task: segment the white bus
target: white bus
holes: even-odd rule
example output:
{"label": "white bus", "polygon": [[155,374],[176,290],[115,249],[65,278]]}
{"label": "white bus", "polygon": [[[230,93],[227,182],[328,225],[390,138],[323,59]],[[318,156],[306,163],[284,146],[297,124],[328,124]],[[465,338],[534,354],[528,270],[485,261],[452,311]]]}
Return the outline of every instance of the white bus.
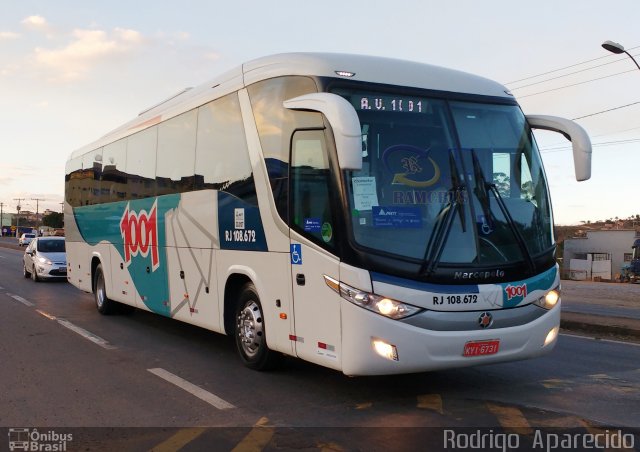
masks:
{"label": "white bus", "polygon": [[71,155],[67,163],[65,219],[69,282],[94,295],[98,311],[106,315],[133,306],[234,337],[241,360],[252,369],[267,369],[284,353],[352,375],[408,373],[529,358],[549,352],[555,344],[560,321],[560,287],[548,186],[531,128],[554,130],[572,139],[577,180],[590,178],[591,143],[583,129],[571,121],[547,116],[525,116],[512,95],[502,85],[477,76],[425,64],[350,54],[280,54],[252,61],[198,87],[189,89],[143,112],[137,118]]}

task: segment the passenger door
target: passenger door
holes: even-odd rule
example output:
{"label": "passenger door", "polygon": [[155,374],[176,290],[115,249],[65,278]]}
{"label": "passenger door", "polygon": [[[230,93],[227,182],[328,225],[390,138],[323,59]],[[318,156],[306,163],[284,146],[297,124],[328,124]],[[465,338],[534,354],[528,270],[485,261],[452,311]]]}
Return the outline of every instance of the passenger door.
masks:
{"label": "passenger door", "polygon": [[320,129],[295,131],[291,141],[289,209],[291,269],[293,289],[296,352],[299,357],[332,368],[341,369],[341,345],[340,296],[326,285],[324,275],[339,281],[339,260],[335,254],[336,238],[334,234],[336,216],[334,212],[336,201],[332,195],[331,172],[327,151],[325,131]]}

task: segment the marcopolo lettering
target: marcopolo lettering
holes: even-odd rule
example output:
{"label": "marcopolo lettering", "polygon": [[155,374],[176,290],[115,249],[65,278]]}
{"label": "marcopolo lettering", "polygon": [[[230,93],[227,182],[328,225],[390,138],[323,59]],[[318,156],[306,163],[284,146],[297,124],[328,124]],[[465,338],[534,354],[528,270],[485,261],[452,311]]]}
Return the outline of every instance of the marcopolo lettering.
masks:
{"label": "marcopolo lettering", "polygon": [[494,270],[490,271],[463,272],[458,271],[454,273],[454,279],[471,280],[477,280],[495,278],[502,278],[505,276],[505,272],[502,270]]}
{"label": "marcopolo lettering", "polygon": [[127,204],[120,223],[121,234],[124,241],[125,262],[128,267],[132,258],[140,254],[143,258],[151,254],[152,270],[154,271],[159,267],[157,217],[157,199],[149,212],[142,210],[136,212],[129,209],[129,204]]}

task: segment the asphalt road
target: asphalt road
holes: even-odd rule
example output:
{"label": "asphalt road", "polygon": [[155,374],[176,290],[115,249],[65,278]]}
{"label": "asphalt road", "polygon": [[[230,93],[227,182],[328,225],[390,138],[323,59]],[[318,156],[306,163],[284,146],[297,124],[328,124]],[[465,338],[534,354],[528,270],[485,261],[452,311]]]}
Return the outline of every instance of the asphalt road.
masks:
{"label": "asphalt road", "polygon": [[329,449],[336,450],[413,450],[425,430],[405,430],[398,427],[480,427],[524,431],[540,427],[574,427],[587,431],[602,431],[605,426],[640,427],[640,345],[563,335],[552,354],[534,360],[481,367],[399,376],[354,378],[294,359],[286,359],[278,371],[259,373],[243,367],[229,338],[139,310],[131,315],[99,316],[91,298],[65,282],[35,283],[22,277],[21,251],[0,247],[0,426],[8,428],[33,427],[62,430],[80,427],[148,427],[134,430],[88,429],[77,431],[73,446],[86,450],[179,450],[199,450],[214,447],[221,450]]}

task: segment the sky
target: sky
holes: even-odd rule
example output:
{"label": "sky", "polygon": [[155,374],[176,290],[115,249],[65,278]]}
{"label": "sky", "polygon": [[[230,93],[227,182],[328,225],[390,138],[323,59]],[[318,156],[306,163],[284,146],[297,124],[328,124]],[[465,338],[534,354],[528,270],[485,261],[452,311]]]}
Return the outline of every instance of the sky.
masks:
{"label": "sky", "polygon": [[558,134],[536,132],[549,182],[556,224],[568,224],[640,215],[640,72],[627,55],[613,55],[600,46],[606,39],[621,43],[640,62],[639,4],[638,0],[582,1],[540,0],[524,4],[501,0],[436,2],[431,0],[326,0],[317,3],[292,0],[254,1],[188,0],[181,2],[138,0],[55,0],[0,0],[0,201],[5,212],[15,212],[18,198],[22,209],[31,211],[48,209],[60,211],[64,196],[64,172],[67,155],[137,116],[139,112],[190,86],[195,86],[252,59],[276,53],[301,51],[367,54],[418,61],[474,73],[504,83],[517,98],[525,114],[546,114],[575,119],[589,134],[594,142],[591,180],[576,183],[570,144]]}

